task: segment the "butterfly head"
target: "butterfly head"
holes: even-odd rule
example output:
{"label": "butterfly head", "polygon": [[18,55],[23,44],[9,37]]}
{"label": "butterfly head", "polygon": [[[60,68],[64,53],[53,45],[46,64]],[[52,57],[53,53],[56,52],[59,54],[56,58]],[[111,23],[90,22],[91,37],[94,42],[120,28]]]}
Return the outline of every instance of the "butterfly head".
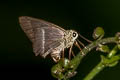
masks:
{"label": "butterfly head", "polygon": [[78,37],[78,33],[76,31],[72,30],[67,30],[67,35],[73,40],[71,41],[75,41]]}
{"label": "butterfly head", "polygon": [[71,31],[73,40],[76,40],[78,37],[78,33],[76,31],[72,30],[69,31]]}
{"label": "butterfly head", "polygon": [[70,45],[72,45],[78,37],[78,33],[76,31],[72,30],[67,30],[66,32],[66,36],[65,36],[67,44]]}

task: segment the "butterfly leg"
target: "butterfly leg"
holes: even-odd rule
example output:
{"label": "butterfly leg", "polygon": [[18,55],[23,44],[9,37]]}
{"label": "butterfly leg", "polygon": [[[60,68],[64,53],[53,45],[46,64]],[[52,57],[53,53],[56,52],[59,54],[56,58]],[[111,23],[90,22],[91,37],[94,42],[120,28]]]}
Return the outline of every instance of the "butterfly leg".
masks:
{"label": "butterfly leg", "polygon": [[86,49],[88,50],[89,49],[85,47],[85,45],[80,41],[78,40],[76,41]]}
{"label": "butterfly leg", "polygon": [[72,50],[72,45],[69,50],[69,60],[71,60],[71,56]]}
{"label": "butterfly leg", "polygon": [[84,47],[86,46],[82,43],[82,42],[77,39],[77,42]]}
{"label": "butterfly leg", "polygon": [[75,57],[75,55],[73,51],[72,52],[72,56]]}
{"label": "butterfly leg", "polygon": [[81,41],[77,40],[77,42],[85,48],[87,49],[83,43]]}
{"label": "butterfly leg", "polygon": [[76,40],[75,44],[80,50],[82,53],[83,56],[84,54],[84,52],[83,54],[82,49],[79,45],[77,41]]}
{"label": "butterfly leg", "polygon": [[62,51],[62,58],[64,62],[64,48]]}

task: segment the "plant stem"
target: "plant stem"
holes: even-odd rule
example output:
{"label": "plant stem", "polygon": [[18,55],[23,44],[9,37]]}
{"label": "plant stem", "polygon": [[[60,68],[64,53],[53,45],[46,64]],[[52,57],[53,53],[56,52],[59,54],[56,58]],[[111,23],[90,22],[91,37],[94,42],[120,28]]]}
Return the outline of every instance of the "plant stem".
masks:
{"label": "plant stem", "polygon": [[[77,68],[82,60],[85,56],[85,55],[89,54],[87,53],[89,52],[100,44],[114,43],[118,42],[117,41],[115,37],[108,37],[110,38],[106,38],[98,40],[97,40],[88,45],[73,58],[67,66],[68,67],[63,68],[65,67],[63,65],[59,65],[60,63],[60,62],[53,66],[52,69],[52,73],[55,77],[56,78],[60,79],[64,78],[64,80],[69,78],[68,77],[67,75],[66,77],[66,73],[70,74],[68,73],[70,72],[71,73],[75,73]],[[86,80],[90,80],[91,79],[104,68],[103,64],[101,63],[100,63],[95,67],[96,68],[91,71],[94,71],[87,76],[89,77],[84,79]],[[84,56],[83,54],[84,52]],[[62,71],[64,72],[61,72]],[[61,74],[58,74],[59,73]]]}
{"label": "plant stem", "polygon": [[[80,52],[76,55],[78,56],[75,56],[75,58],[71,60],[71,63],[74,67],[73,71],[74,70],[76,70],[81,61],[85,56],[85,54],[86,56],[88,52],[89,52],[100,44],[112,43],[116,43],[116,41],[115,37],[109,37],[111,38],[106,38],[99,40],[93,42],[87,46],[85,47],[87,48],[85,48]],[[84,53],[84,55],[81,54]]]}
{"label": "plant stem", "polygon": [[118,48],[117,44],[113,49],[108,55],[108,58],[110,58],[115,55],[118,49]]}
{"label": "plant stem", "polygon": [[[120,59],[119,56],[115,56],[114,58],[114,56],[117,52],[118,51],[118,47],[116,45],[110,52],[106,58],[102,56],[101,59],[101,60],[98,65],[94,68],[93,69],[83,80],[92,80],[98,73],[104,69],[104,68],[109,66],[109,68],[111,64],[118,64],[116,62]],[[108,58],[109,58],[109,59],[108,60]],[[112,65],[112,67],[113,67],[113,66]]]}
{"label": "plant stem", "polygon": [[105,66],[101,63],[103,62],[100,62],[90,73],[82,80],[92,80],[99,72],[103,70]]}

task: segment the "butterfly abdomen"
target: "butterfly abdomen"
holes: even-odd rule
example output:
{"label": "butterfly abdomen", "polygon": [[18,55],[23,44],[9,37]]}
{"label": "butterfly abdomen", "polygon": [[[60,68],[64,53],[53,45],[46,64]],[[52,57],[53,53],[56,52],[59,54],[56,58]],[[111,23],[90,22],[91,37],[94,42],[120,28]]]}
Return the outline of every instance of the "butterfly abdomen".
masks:
{"label": "butterfly abdomen", "polygon": [[54,49],[51,54],[52,59],[56,62],[58,62],[59,61],[61,57],[61,53],[62,49],[61,50],[59,49]]}

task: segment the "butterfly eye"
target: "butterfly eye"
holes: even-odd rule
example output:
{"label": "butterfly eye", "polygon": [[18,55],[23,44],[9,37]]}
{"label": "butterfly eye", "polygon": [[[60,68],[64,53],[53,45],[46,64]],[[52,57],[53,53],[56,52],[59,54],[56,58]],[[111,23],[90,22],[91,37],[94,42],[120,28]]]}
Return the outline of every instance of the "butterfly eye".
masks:
{"label": "butterfly eye", "polygon": [[73,33],[73,37],[76,37],[76,33],[74,31]]}

